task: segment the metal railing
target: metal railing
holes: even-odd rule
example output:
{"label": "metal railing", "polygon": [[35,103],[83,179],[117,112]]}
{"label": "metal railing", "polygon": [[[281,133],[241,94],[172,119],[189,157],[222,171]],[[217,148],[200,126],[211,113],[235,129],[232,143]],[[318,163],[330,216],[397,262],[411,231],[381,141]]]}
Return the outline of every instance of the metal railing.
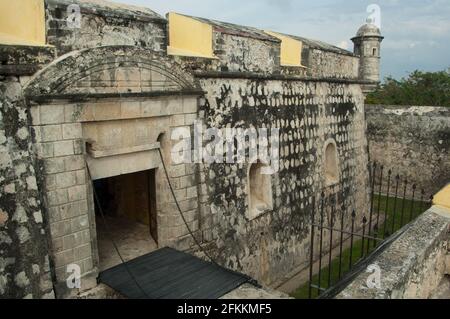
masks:
{"label": "metal railing", "polygon": [[345,206],[344,195],[337,193],[326,194],[324,190],[312,207],[311,222],[309,284],[308,295],[310,299],[324,296],[341,282],[347,273],[352,272],[354,266],[359,265],[400,229],[411,222],[430,207],[433,197],[427,199],[425,189],[419,189],[415,184],[375,163],[370,165],[370,206],[367,212],[358,212],[354,209]]}

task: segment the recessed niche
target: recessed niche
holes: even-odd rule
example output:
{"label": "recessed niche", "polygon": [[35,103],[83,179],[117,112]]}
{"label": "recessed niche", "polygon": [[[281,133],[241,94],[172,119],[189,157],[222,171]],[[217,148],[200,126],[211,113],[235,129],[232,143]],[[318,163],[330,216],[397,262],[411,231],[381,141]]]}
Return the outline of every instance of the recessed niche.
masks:
{"label": "recessed niche", "polygon": [[325,157],[324,164],[324,168],[325,182],[326,186],[330,186],[338,183],[339,179],[339,173],[338,156],[336,144],[334,140],[329,140],[325,143],[325,147],[324,156]]}
{"label": "recessed niche", "polygon": [[249,206],[247,217],[250,219],[254,219],[264,213],[273,209],[272,188],[272,176],[269,174],[264,174],[264,168],[268,167],[268,166],[259,162],[257,162],[252,164],[249,168],[248,174]]}

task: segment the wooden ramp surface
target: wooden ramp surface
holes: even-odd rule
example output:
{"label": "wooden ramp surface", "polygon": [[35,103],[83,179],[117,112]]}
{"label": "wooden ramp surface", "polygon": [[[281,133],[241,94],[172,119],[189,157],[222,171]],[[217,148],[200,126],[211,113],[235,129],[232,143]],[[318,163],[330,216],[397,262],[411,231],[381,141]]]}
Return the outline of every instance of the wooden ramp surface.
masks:
{"label": "wooden ramp surface", "polygon": [[[121,293],[124,297],[132,299],[218,299],[249,281],[249,277],[226,269],[212,263],[206,262],[194,256],[168,248],[164,248],[126,263],[126,266],[122,264],[101,273],[99,278],[100,282]],[[135,279],[140,284],[136,285]]]}

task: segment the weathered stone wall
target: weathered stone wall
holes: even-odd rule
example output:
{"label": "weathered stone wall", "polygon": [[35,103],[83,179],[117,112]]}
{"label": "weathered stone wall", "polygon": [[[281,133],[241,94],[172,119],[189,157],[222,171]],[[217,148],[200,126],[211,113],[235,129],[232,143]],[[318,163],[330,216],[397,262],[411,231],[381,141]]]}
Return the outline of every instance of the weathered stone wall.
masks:
{"label": "weathered stone wall", "polygon": [[350,55],[336,53],[318,49],[310,49],[309,56],[306,65],[309,68],[308,75],[313,77],[353,79],[357,79],[359,70],[359,60],[357,57]]}
{"label": "weathered stone wall", "polygon": [[363,272],[354,279],[336,298],[341,299],[428,299],[448,273],[449,268],[448,261],[450,214],[448,209],[438,206],[434,206],[421,216],[395,241],[380,255],[370,262],[381,269],[381,287],[375,288],[368,288],[367,282],[371,273]]}
{"label": "weathered stone wall", "polygon": [[[200,113],[206,128],[280,128],[280,146],[281,170],[272,176],[273,209],[252,220],[247,217],[249,189],[247,172],[250,164],[220,164],[204,165],[201,174],[201,190],[200,197],[201,225],[204,241],[209,242],[213,255],[227,267],[246,273],[267,284],[272,283],[307,261],[309,254],[310,217],[313,200],[324,190],[329,194],[338,194],[337,208],[343,205],[363,213],[367,207],[368,178],[367,173],[367,157],[362,95],[358,85],[311,82],[243,79],[214,79],[202,78],[200,82],[203,89],[207,92]],[[338,154],[339,182],[327,187],[324,171],[324,152],[325,142],[331,140],[336,142]]]}
{"label": "weathered stone wall", "polygon": [[344,79],[357,80],[359,76],[359,58],[351,53],[322,43],[318,46],[314,41],[301,38],[298,39],[303,42],[303,50],[301,55],[302,67],[290,67],[280,65],[280,59],[281,41],[266,35],[252,34],[258,31],[262,34],[262,31],[250,29],[243,27],[237,31],[238,26],[233,26],[233,31],[228,30],[224,27],[214,29],[213,38],[213,49],[216,59],[198,58],[178,56],[173,57],[188,70],[193,71],[234,72],[278,75],[319,78],[326,79]]}
{"label": "weathered stone wall", "polygon": [[40,173],[40,167],[32,154],[32,138],[29,128],[29,113],[23,100],[22,89],[24,78],[12,76],[4,77],[0,75],[0,238],[0,298],[54,298],[47,241],[46,217],[42,214],[41,199],[41,194],[39,193],[37,177]]}
{"label": "weathered stone wall", "polygon": [[[0,55],[2,74],[35,75],[25,90],[31,114],[27,115],[23,105],[11,104],[20,94],[18,78],[8,79],[8,85],[1,84],[5,95],[14,97],[2,99],[1,145],[2,195],[0,218],[1,231],[0,287],[7,296],[52,297],[51,269],[57,297],[73,296],[78,290],[69,291],[65,284],[67,264],[79,264],[82,272],[82,290],[95,286],[98,272],[98,255],[92,187],[88,178],[85,157],[92,165],[94,178],[104,177],[111,173],[158,169],[156,179],[160,244],[184,250],[197,250],[168,188],[156,150],[161,147],[180,206],[194,235],[204,242],[215,259],[225,266],[248,274],[265,283],[272,283],[307,261],[309,254],[309,224],[312,205],[322,191],[339,196],[337,206],[343,205],[360,213],[367,211],[368,196],[367,149],[362,93],[357,80],[357,57],[322,44],[306,42],[302,56],[306,67],[280,67],[280,42],[259,30],[215,22],[213,43],[216,59],[166,56],[166,20],[149,10],[94,0],[46,0],[47,43],[55,46],[58,57],[65,55],[52,63],[54,50],[43,47],[33,60],[27,59],[29,48],[5,49],[6,55]],[[199,118],[203,121],[204,128],[279,128],[281,132],[281,170],[271,177],[273,208],[254,219],[248,218],[248,164],[171,165],[171,134],[176,127],[192,130],[194,121]],[[337,147],[337,182],[326,182],[324,163],[325,145],[330,141]],[[81,6],[81,28],[68,28],[68,6],[73,3]],[[202,94],[201,109],[198,113],[197,97]],[[108,156],[91,159],[96,151]],[[43,71],[35,74],[43,65],[48,65]],[[86,148],[86,141],[92,149],[91,153]],[[39,165],[34,166],[34,154]]]}
{"label": "weathered stone wall", "polygon": [[218,67],[217,71],[232,72],[245,72],[268,73],[273,73],[279,71],[280,63],[280,43],[274,41],[262,40],[216,32],[214,32],[214,53],[220,61]]}
{"label": "weathered stone wall", "polygon": [[393,172],[417,184],[419,188],[423,188],[428,195],[436,192],[448,183],[450,179],[450,108],[434,107],[390,106],[384,106],[366,105],[366,116],[368,128],[369,151],[371,161],[375,161],[393,170]]}
{"label": "weathered stone wall", "polygon": [[[149,9],[132,7],[120,4],[108,3],[101,1],[90,1],[46,0],[47,43],[55,46],[58,50],[58,55],[81,49],[112,45],[129,45],[148,48],[158,52],[166,52],[166,20],[154,12]],[[81,23],[81,28],[69,28],[67,21],[69,17],[68,6],[74,4],[80,5]]]}

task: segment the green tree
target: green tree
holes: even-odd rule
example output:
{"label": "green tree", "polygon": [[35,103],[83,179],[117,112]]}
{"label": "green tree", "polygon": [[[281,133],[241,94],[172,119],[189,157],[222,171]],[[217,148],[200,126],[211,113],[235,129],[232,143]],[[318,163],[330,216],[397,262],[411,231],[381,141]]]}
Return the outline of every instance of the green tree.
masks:
{"label": "green tree", "polygon": [[366,104],[404,105],[433,106],[443,106],[450,107],[450,68],[446,71],[434,72],[422,72],[417,70],[411,73],[408,77],[397,80],[391,77],[387,77],[377,90],[367,95]]}

